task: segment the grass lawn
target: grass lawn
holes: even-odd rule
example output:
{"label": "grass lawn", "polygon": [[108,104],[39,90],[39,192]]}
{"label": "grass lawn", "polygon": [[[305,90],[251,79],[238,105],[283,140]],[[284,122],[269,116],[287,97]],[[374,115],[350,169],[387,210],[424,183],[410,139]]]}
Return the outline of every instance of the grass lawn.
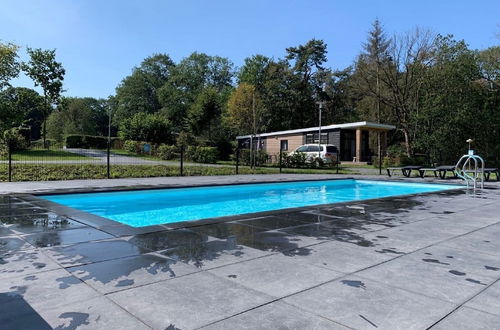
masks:
{"label": "grass lawn", "polygon": [[12,160],[16,161],[29,160],[72,160],[93,159],[82,155],[79,155],[61,150],[45,150],[42,149],[38,150],[27,150],[17,151],[13,152],[12,156]]}

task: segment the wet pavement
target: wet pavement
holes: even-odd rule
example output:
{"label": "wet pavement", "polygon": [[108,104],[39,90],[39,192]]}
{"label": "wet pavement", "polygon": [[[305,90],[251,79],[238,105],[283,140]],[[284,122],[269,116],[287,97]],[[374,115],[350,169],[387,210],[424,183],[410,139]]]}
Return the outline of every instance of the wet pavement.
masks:
{"label": "wet pavement", "polygon": [[500,183],[490,182],[484,190],[474,193],[461,190],[327,205],[208,221],[181,228],[158,226],[136,229],[46,203],[29,194],[0,195],[0,329],[11,329],[285,329],[500,329]]}

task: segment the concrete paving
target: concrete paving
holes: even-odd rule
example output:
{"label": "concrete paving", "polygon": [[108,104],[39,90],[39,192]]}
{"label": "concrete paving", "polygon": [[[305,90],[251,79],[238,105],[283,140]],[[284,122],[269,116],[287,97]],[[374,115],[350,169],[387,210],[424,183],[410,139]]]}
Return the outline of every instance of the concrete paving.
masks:
{"label": "concrete paving", "polygon": [[103,180],[0,184],[0,189],[7,193],[0,196],[0,329],[343,329],[500,329],[500,217],[499,213],[500,183],[488,181],[486,189],[474,193],[457,190],[285,210],[261,216],[240,216],[217,223],[202,222],[199,226],[175,229],[159,226],[141,230],[116,230],[116,226],[87,215],[40,203],[30,194],[45,191],[117,189],[121,188],[196,185],[333,178],[332,176],[287,175],[203,177]]}

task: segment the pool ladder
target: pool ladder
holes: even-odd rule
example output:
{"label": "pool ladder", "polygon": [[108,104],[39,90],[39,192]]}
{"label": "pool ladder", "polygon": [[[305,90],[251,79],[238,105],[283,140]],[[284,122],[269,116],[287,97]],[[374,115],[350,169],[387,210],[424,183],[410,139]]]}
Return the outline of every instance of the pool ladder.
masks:
{"label": "pool ladder", "polygon": [[469,154],[463,155],[459,160],[455,166],[455,174],[466,182],[467,188],[469,188],[469,182],[472,183],[473,189],[477,188],[478,179],[480,178],[480,188],[483,189],[484,187],[484,162],[483,158],[470,152]]}

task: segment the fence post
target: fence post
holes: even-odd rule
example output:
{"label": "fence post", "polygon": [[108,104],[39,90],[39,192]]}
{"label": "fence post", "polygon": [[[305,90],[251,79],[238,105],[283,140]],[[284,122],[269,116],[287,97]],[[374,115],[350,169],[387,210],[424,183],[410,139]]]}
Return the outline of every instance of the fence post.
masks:
{"label": "fence post", "polygon": [[279,156],[279,173],[282,173],[282,151],[280,147]]}
{"label": "fence post", "polygon": [[184,150],[184,146],[181,146],[180,151],[180,176],[183,176],[183,166]]}
{"label": "fence post", "polygon": [[110,179],[110,139],[108,136],[107,151],[107,178]]}
{"label": "fence post", "polygon": [[336,156],[336,174],[339,174],[339,162],[340,162],[339,158],[339,154],[337,151]]}
{"label": "fence post", "polygon": [[8,153],[8,181],[11,182],[12,182],[12,157],[11,146],[11,142],[10,139],[7,143]]}
{"label": "fence post", "polygon": [[239,173],[239,147],[237,147],[236,150],[236,167],[235,172],[236,170],[236,175],[240,174]]}

